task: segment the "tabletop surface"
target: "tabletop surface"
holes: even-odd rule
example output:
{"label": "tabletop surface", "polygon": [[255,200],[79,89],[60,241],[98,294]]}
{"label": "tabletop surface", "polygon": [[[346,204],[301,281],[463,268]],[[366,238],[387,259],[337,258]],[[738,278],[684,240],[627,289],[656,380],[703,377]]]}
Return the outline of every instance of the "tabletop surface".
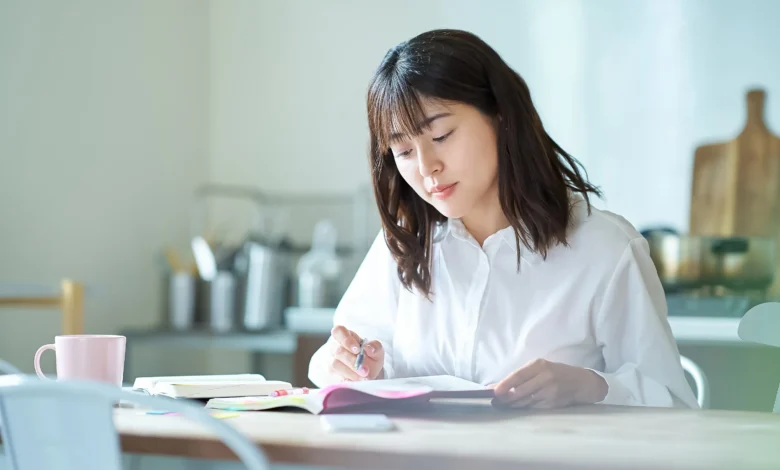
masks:
{"label": "tabletop surface", "polygon": [[[456,402],[439,401],[421,409],[390,414],[397,430],[380,433],[328,433],[320,425],[320,418],[303,412],[246,412],[225,420],[262,447],[272,461],[319,465],[334,465],[358,468],[469,468],[484,468],[488,465],[510,465],[514,468],[538,468],[635,469],[676,468],[695,469],[728,468],[780,468],[780,415],[769,413],[629,407],[595,405],[555,410],[498,410],[481,400]],[[143,410],[117,409],[115,419],[125,451],[207,458],[232,458],[232,453],[214,438],[210,431],[179,416],[147,415]]]}

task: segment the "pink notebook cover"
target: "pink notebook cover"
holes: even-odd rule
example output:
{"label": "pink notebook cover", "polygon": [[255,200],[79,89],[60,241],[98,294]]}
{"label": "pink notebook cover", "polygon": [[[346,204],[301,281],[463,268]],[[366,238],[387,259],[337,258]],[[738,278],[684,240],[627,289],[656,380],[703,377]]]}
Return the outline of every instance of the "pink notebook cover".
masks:
{"label": "pink notebook cover", "polygon": [[345,384],[336,384],[321,389],[318,393],[322,399],[323,413],[341,411],[345,409],[368,408],[426,402],[433,398],[490,398],[494,396],[493,389],[476,390],[437,391],[425,386],[403,390],[359,390]]}

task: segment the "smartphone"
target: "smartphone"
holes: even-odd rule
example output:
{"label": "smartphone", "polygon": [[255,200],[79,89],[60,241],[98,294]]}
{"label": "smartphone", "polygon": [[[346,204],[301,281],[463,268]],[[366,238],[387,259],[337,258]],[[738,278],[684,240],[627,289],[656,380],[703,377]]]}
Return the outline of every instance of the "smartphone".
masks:
{"label": "smartphone", "polygon": [[394,430],[394,424],[385,414],[335,414],[333,415],[324,415],[320,416],[321,424],[324,430],[331,432],[382,432]]}

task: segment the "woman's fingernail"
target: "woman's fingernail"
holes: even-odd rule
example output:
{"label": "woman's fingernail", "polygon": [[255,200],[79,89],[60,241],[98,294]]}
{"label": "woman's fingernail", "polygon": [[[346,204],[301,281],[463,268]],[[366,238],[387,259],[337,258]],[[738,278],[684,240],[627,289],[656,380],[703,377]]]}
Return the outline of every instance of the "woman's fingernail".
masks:
{"label": "woman's fingernail", "polygon": [[502,400],[498,398],[495,398],[491,400],[492,407],[493,406],[499,408],[503,408],[507,406],[504,400]]}
{"label": "woman's fingernail", "polygon": [[357,354],[359,352],[359,348],[357,346],[353,346],[351,349],[354,354]]}
{"label": "woman's fingernail", "polygon": [[372,354],[376,353],[376,348],[373,346],[367,346],[368,351]]}
{"label": "woman's fingernail", "polygon": [[365,366],[361,366],[358,370],[357,373],[363,377],[366,377],[368,374],[368,370]]}

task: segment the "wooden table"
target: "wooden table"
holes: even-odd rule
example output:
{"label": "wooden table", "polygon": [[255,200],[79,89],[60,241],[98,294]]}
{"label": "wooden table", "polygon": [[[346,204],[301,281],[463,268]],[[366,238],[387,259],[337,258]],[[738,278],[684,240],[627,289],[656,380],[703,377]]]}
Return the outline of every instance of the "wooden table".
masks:
{"label": "wooden table", "polygon": [[[514,410],[509,412],[492,408],[484,400],[466,403],[436,403],[425,409],[392,416],[397,431],[372,434],[333,434],[322,431],[317,416],[292,412],[250,412],[225,420],[262,447],[272,461],[312,465],[399,469],[423,468],[427,470],[448,469],[517,468],[552,469],[649,469],[780,468],[780,415],[752,412],[681,410],[608,406],[589,406],[547,411]],[[206,429],[176,416],[146,415],[140,410],[117,410],[115,422],[121,433],[123,451],[144,454],[160,454],[213,459],[234,459],[233,454]]]}

